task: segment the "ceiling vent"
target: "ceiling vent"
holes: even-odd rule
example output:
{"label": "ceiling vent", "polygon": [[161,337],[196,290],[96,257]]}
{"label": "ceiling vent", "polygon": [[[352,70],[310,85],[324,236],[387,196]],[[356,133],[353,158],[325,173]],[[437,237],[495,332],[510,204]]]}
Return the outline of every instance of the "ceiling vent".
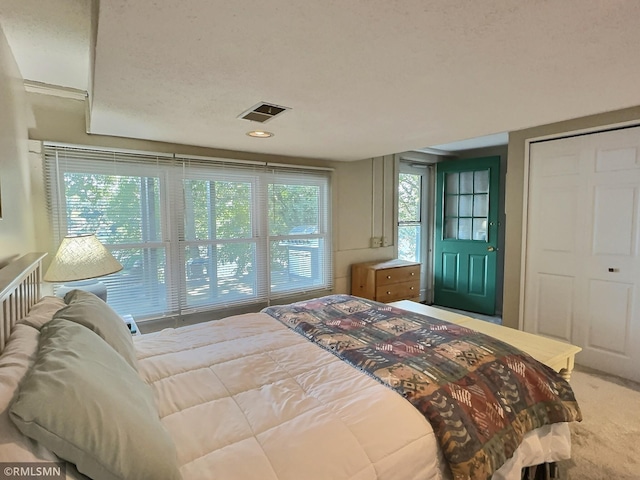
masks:
{"label": "ceiling vent", "polygon": [[262,102],[241,113],[238,118],[244,119],[260,123],[264,123],[281,114],[291,108]]}

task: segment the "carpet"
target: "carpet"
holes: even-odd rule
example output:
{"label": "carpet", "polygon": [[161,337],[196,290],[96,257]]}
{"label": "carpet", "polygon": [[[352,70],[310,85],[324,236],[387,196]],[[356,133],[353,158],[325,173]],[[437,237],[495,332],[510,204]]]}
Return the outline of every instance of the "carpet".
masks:
{"label": "carpet", "polygon": [[571,376],[571,384],[583,415],[583,422],[570,424],[572,439],[572,458],[559,463],[560,479],[577,480],[640,480],[640,384],[614,377],[577,365]]}

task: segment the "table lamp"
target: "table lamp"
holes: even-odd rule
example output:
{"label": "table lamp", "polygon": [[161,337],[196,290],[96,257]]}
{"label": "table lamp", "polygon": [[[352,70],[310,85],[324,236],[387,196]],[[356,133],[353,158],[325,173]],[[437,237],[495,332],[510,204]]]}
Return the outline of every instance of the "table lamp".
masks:
{"label": "table lamp", "polygon": [[87,235],[66,236],[62,241],[51,264],[43,278],[46,282],[71,282],[65,284],[57,290],[56,294],[61,297],[73,289],[80,289],[93,293],[106,302],[107,296],[107,289],[105,284],[95,278],[100,277],[120,271],[123,267],[97,238],[95,234],[85,234]]}

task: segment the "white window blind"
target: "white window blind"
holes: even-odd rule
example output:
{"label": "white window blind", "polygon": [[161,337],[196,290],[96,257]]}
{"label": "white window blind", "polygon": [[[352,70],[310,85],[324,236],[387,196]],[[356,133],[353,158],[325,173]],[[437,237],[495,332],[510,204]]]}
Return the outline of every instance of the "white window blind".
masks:
{"label": "white window blind", "polygon": [[108,287],[109,303],[120,313],[133,315],[141,319],[228,307],[233,305],[264,304],[272,299],[303,293],[330,290],[332,286],[329,175],[327,171],[298,169],[255,162],[238,162],[216,159],[110,151],[45,144],[45,168],[47,188],[56,246],[65,234],[94,233],[124,265],[123,271],[103,278]]}

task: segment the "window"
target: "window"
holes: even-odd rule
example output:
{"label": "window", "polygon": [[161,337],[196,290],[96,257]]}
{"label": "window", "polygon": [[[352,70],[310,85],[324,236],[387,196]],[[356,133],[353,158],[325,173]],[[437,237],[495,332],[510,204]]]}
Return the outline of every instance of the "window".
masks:
{"label": "window", "polygon": [[258,162],[235,162],[221,160],[94,150],[47,144],[45,148],[45,168],[49,202],[56,244],[67,234],[94,233],[124,266],[122,271],[101,279],[107,284],[110,304],[121,314],[131,314],[142,319],[245,304],[264,304],[273,298],[330,289],[332,285],[329,203],[329,176],[327,171],[274,167]]}
{"label": "window", "polygon": [[421,251],[422,243],[421,239],[422,229],[422,174],[404,173],[399,173],[398,192],[398,258],[410,261],[421,262]]}
{"label": "window", "polygon": [[444,239],[450,239],[487,241],[487,228],[489,205],[489,170],[468,171],[457,173],[445,173],[446,184],[445,205],[445,220]]}
{"label": "window", "polygon": [[433,245],[433,231],[434,171],[435,166],[408,159],[401,158],[397,182],[397,234],[398,258],[409,261],[421,263],[420,295],[421,300],[431,301],[433,288],[433,257],[431,253]]}

